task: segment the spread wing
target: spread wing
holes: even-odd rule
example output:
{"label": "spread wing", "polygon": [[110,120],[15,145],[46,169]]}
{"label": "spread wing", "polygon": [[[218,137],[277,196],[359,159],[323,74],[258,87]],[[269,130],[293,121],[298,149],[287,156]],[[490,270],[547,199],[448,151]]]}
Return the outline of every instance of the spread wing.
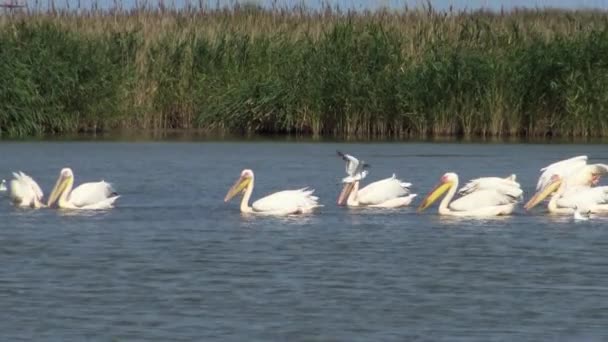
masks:
{"label": "spread wing", "polygon": [[346,163],[345,170],[347,174],[352,177],[362,173],[364,169],[371,165],[365,163],[364,161],[360,161],[356,158],[354,156],[337,151],[338,156],[340,156]]}
{"label": "spread wing", "polygon": [[33,204],[34,200],[42,201],[43,196],[43,192],[39,186],[31,177],[20,171],[21,172],[13,173],[14,178],[10,184],[10,195],[11,199],[15,202],[29,204]]}
{"label": "spread wing", "polygon": [[565,178],[570,174],[581,168],[586,166],[588,157],[583,155],[584,156],[579,156],[560,161],[549,165],[545,167],[540,170],[542,173],[537,183],[536,190],[544,189],[543,188],[550,183],[551,177],[554,175],[558,175]]}

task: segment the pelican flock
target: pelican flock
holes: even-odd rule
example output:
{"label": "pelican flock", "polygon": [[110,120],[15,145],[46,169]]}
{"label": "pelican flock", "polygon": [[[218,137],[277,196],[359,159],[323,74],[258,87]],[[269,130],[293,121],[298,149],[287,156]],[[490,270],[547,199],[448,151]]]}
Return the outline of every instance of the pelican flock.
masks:
{"label": "pelican flock", "polygon": [[549,196],[551,197],[547,205],[548,212],[555,214],[573,214],[577,208],[586,208],[592,213],[608,213],[608,186],[597,186],[600,177],[608,173],[608,165],[604,164],[587,164],[588,156],[579,156],[557,162],[540,169],[542,173],[538,180],[536,188],[537,192],[533,196],[524,206],[525,210],[530,210]]}
{"label": "pelican flock", "polygon": [[[587,220],[590,214],[608,214],[608,186],[599,186],[600,178],[608,174],[608,164],[598,163],[588,163],[588,156],[581,155],[556,162],[541,168],[535,192],[523,207],[528,212],[547,199],[546,209],[549,213],[573,215],[575,220]],[[482,177],[470,180],[459,189],[459,176],[454,172],[447,172],[440,179],[439,184],[428,193],[418,206],[417,212],[422,213],[443,196],[438,206],[438,215],[473,217],[512,215],[523,200],[524,193],[515,174],[505,177]],[[0,192],[6,191],[14,206],[24,208],[56,208],[74,210],[112,209],[119,196],[110,183],[103,181],[83,183],[74,188],[74,172],[69,168],[63,168],[46,202],[42,189],[32,177],[22,171],[14,172],[9,184],[3,179],[0,184]],[[337,151],[338,156],[345,162],[345,177],[341,179],[342,187],[337,200],[338,205],[351,207],[398,208],[411,206],[417,194],[411,192],[412,184],[398,179],[396,175],[378,180],[360,188],[360,184],[369,174],[370,164],[349,154]],[[254,172],[245,168],[224,198],[225,203],[241,193],[240,212],[250,214],[279,216],[308,214],[323,206],[312,189],[306,187],[272,193],[249,204],[254,188]]]}
{"label": "pelican flock", "polygon": [[17,207],[38,209],[39,208],[52,207],[57,201],[57,207],[63,209],[90,210],[112,208],[115,201],[120,197],[114,190],[110,184],[104,181],[84,183],[72,190],[74,181],[74,176],[73,171],[69,168],[65,168],[61,170],[59,178],[48,199],[47,203],[42,202],[44,194],[41,188],[33,178],[21,171],[13,173],[13,178],[10,182],[9,191],[9,196],[13,204]]}

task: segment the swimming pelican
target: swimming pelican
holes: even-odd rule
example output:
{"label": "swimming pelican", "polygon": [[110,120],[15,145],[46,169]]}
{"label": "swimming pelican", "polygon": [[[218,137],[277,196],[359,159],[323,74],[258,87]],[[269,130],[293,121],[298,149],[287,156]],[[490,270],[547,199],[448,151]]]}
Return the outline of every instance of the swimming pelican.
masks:
{"label": "swimming pelican", "polygon": [[420,212],[426,209],[444,193],[449,190],[447,194],[439,204],[439,215],[462,216],[489,216],[508,215],[513,212],[517,203],[522,200],[523,192],[516,180],[515,174],[507,178],[491,177],[484,177],[472,180],[463,187],[460,191],[462,197],[449,203],[456,193],[459,182],[457,173],[448,172],[441,177],[440,182],[427,196],[417,210]]}
{"label": "swimming pelican", "polygon": [[608,165],[599,163],[595,164],[587,164],[587,156],[580,156],[554,163],[541,169],[542,173],[537,184],[537,192],[524,207],[527,211],[531,209],[550,195],[553,194],[547,206],[549,212],[559,214],[572,214],[574,211],[574,206],[584,206],[589,208],[593,213],[604,212],[608,212],[608,205],[606,197],[606,190],[608,187],[593,187],[598,184],[599,180],[602,175],[608,174]]}
{"label": "swimming pelican", "polygon": [[241,213],[249,213],[265,215],[275,215],[279,216],[286,215],[311,213],[316,208],[322,206],[317,203],[318,197],[312,195],[314,191],[306,188],[295,190],[289,190],[273,193],[254,202],[252,206],[248,204],[254,188],[254,174],[252,170],[248,169],[244,169],[241,173],[240,177],[229,190],[225,197],[224,202],[227,202],[239,193],[244,193],[240,206]]}
{"label": "swimming pelican", "polygon": [[2,179],[1,183],[0,184],[0,192],[4,192],[7,191],[6,183],[5,179]]}
{"label": "swimming pelican", "polygon": [[367,170],[363,170],[370,165],[366,164],[353,156],[337,151],[338,155],[342,157],[346,162],[346,172],[348,176],[342,180],[344,187],[338,198],[337,205],[346,205],[352,207],[357,207],[361,206],[383,208],[394,208],[408,206],[417,195],[411,194],[409,188],[412,184],[403,182],[396,178],[395,174],[388,178],[374,182],[359,190],[359,183],[367,174]]}
{"label": "swimming pelican", "polygon": [[573,214],[576,208],[584,207],[592,213],[608,213],[608,186],[603,186],[591,187],[587,184],[571,186],[567,179],[556,174],[551,177],[551,178],[545,187],[540,189],[526,204],[524,207],[527,211],[531,209],[550,195],[552,196],[547,206],[549,212],[555,214]]}
{"label": "swimming pelican", "polygon": [[65,209],[77,209],[81,210],[100,209],[108,209],[113,207],[113,203],[120,197],[114,190],[110,184],[104,181],[84,183],[72,190],[74,179],[73,171],[69,168],[65,168],[60,171],[58,180],[49,197],[47,205],[50,207],[54,202],[58,200],[58,207]]}
{"label": "swimming pelican", "polygon": [[22,207],[40,208],[46,206],[42,203],[43,193],[39,186],[31,177],[20,171],[13,174],[14,178],[10,181],[10,197],[15,206]]}

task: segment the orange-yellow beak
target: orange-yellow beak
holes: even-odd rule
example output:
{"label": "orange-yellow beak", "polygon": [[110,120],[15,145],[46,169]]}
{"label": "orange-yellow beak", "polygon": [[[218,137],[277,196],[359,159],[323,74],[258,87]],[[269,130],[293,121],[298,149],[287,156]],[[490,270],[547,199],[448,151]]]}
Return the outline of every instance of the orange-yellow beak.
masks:
{"label": "orange-yellow beak", "polygon": [[537,192],[524,206],[525,210],[529,210],[544,200],[548,196],[556,191],[561,186],[562,180],[558,178],[550,183],[542,189]]}
{"label": "orange-yellow beak", "polygon": [[229,190],[226,195],[223,202],[227,202],[235,196],[246,189],[246,188],[249,184],[252,178],[248,177],[241,176]]}
{"label": "orange-yellow beak", "polygon": [[418,212],[422,212],[430,206],[449,189],[454,185],[452,181],[442,181],[430,191],[428,195],[424,199],[420,205],[417,210]]}
{"label": "orange-yellow beak", "polygon": [[340,194],[338,198],[337,203],[339,205],[344,205],[349,195],[352,191],[354,187],[354,182],[350,182],[352,183],[345,183],[343,189]]}

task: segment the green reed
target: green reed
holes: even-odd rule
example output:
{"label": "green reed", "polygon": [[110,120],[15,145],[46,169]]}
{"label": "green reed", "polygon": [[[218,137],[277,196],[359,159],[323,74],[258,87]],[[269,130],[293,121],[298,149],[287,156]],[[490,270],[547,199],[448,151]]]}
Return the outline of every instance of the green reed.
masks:
{"label": "green reed", "polygon": [[79,12],[36,11],[0,16],[0,134],[9,136],[120,129],[196,129],[236,133],[302,134],[362,137],[454,136],[608,136],[608,13],[548,10],[516,11],[508,13],[470,12],[437,12],[429,8],[389,12],[344,12],[329,8],[317,12],[301,8],[264,10],[254,6],[237,6],[233,8],[213,11],[201,8],[116,11],[87,10]]}

